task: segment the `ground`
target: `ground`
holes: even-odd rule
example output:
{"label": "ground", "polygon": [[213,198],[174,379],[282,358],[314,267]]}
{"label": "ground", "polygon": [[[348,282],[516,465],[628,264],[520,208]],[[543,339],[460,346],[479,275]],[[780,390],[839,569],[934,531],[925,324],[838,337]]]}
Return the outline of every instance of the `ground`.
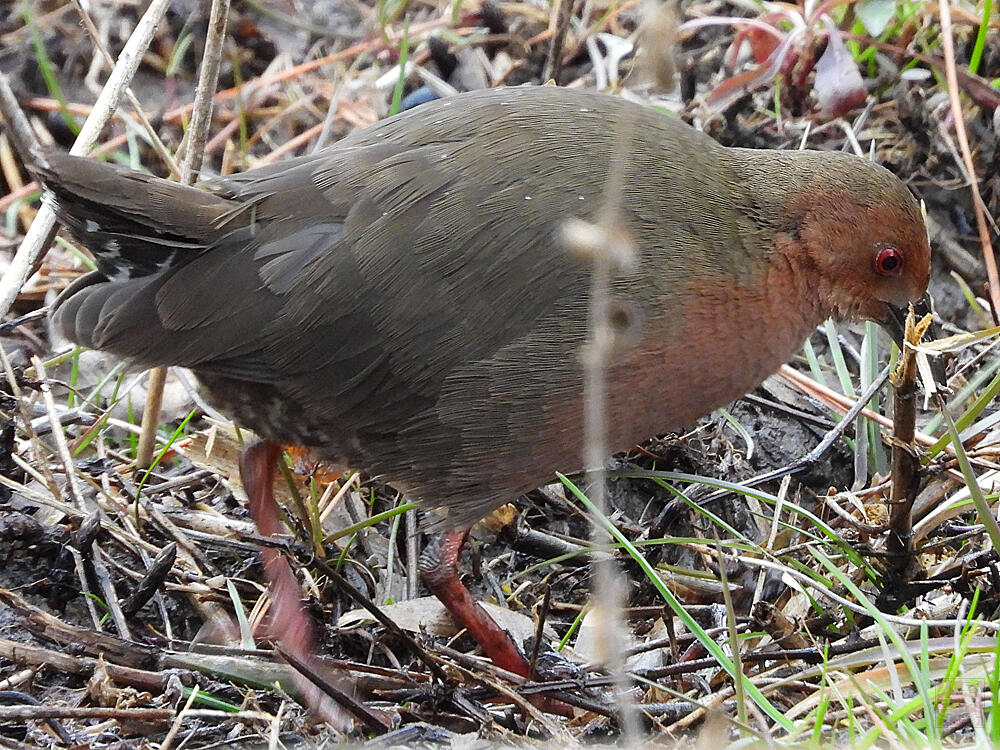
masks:
{"label": "ground", "polygon": [[[911,518],[915,551],[895,567],[887,550],[891,430],[864,417],[804,472],[749,489],[750,478],[797,462],[831,429],[842,410],[816,383],[853,397],[887,360],[887,340],[863,326],[824,327],[792,363],[805,380],[776,375],[747,397],[680,434],[658,436],[609,462],[609,517],[638,555],[620,547],[632,698],[643,706],[642,729],[657,739],[691,742],[757,734],[785,742],[969,744],[995,738],[997,555],[985,508],[995,501],[997,359],[988,279],[999,197],[1000,20],[985,2],[950,7],[948,20],[937,3],[866,1],[822,6],[833,18],[796,6],[680,2],[678,10],[644,9],[653,21],[637,36],[637,4],[576,6],[561,46],[559,12],[544,4],[281,2],[238,4],[230,13],[204,172],[228,174],[311,149],[390,114],[398,81],[409,95],[427,80],[414,69],[399,77],[400,57],[460,89],[555,79],[560,85],[625,88],[734,147],[868,149],[924,202],[935,255],[931,284],[941,335],[988,331],[951,347],[947,417],[918,398],[918,431],[937,439],[956,421],[965,450],[915,440],[921,461]],[[276,545],[292,563],[319,636],[312,648],[327,679],[375,713],[372,726],[357,715],[337,729],[311,715],[266,633],[270,599],[235,461],[245,438],[204,404],[189,373],[171,373],[160,418],[158,462],[149,476],[133,467],[146,377],[99,353],[77,351],[39,319],[0,331],[7,375],[0,392],[0,741],[4,746],[185,747],[340,744],[378,735],[379,746],[457,746],[474,740],[556,742],[618,739],[621,729],[600,658],[604,631],[590,606],[590,517],[567,484],[557,483],[520,497],[476,530],[466,553],[467,583],[477,596],[494,603],[530,656],[539,622],[545,626],[535,674],[579,707],[572,719],[542,714],[473,652],[420,582],[415,566],[429,520],[394,489],[363,474],[341,474],[292,451],[283,502],[291,535]],[[65,150],[107,76],[73,4],[27,2],[0,23],[0,61],[8,82],[43,143]],[[207,33],[207,3],[173,2],[131,87],[168,151],[176,151],[187,126]],[[0,254],[5,273],[38,206],[39,189],[12,150],[12,132],[0,131],[1,204],[7,218]],[[60,240],[19,293],[6,320],[37,310],[85,269],[84,253]],[[119,162],[168,173],[127,103],[99,141]],[[142,9],[123,0],[107,0],[90,8],[103,42],[117,55]],[[389,617],[392,628],[370,617],[333,571]],[[733,632],[745,678],[737,691],[719,659],[733,659]],[[618,45],[638,40],[644,53],[607,64]],[[973,166],[985,218],[978,217],[967,165]],[[718,493],[710,480],[734,483],[737,491]],[[886,390],[871,408],[892,412]]]}

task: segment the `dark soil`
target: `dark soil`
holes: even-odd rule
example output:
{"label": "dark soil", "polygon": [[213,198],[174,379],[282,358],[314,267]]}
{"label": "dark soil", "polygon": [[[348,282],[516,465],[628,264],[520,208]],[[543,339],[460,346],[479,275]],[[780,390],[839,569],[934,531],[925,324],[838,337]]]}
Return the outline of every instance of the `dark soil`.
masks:
{"label": "dark soil", "polygon": [[[129,467],[133,437],[119,422],[104,424],[100,439],[74,458],[88,513],[71,504],[31,358],[66,351],[41,321],[0,334],[0,343],[19,378],[19,397],[6,382],[0,392],[0,499],[0,692],[0,745],[13,746],[149,747],[163,743],[174,719],[139,722],[134,709],[183,708],[193,686],[225,705],[200,702],[193,707],[220,712],[186,718],[173,747],[261,746],[275,728],[284,746],[365,740],[365,731],[326,727],[273,682],[281,663],[265,639],[241,649],[233,597],[248,614],[266,586],[232,456],[204,458],[188,441],[217,429],[200,410],[186,426],[174,453],[158,466],[136,506],[136,476]],[[610,461],[610,516],[653,565],[672,572],[670,588],[706,630],[726,627],[724,575],[741,632],[761,631],[751,609],[761,601],[783,607],[795,594],[775,571],[764,576],[737,551],[720,567],[705,550],[731,530],[757,544],[767,543],[772,521],[739,495],[691,483],[619,476],[637,470],[677,472],[739,483],[798,461],[834,426],[831,409],[776,378],[727,409],[751,442],[720,412],[682,434],[662,436]],[[613,740],[618,730],[601,671],[555,654],[547,638],[539,660],[539,678],[570,680],[567,690],[602,708],[545,726],[523,709],[499,700],[493,675],[460,659],[475,644],[435,633],[411,633],[423,649],[447,669],[448,683],[435,681],[399,635],[367,620],[337,623],[358,605],[323,574],[300,514],[289,511],[299,537],[285,546],[303,581],[303,599],[322,630],[316,649],[330,669],[347,669],[360,699],[391,718],[395,729],[372,746],[450,747],[472,732],[497,741],[552,735],[554,727],[578,739]],[[362,3],[281,0],[262,13],[250,2],[233,8],[219,89],[250,83],[272,72],[368,41],[371,46],[337,63],[247,93],[237,108],[231,98],[217,105],[213,134],[244,118],[209,150],[205,172],[237,171],[320,123],[337,87],[343,96],[333,138],[387,113],[392,90],[375,90],[373,81],[399,59],[398,44],[381,45],[374,9]],[[935,80],[900,81],[899,66],[910,58],[883,54],[869,82],[872,106],[855,133],[864,149],[876,138],[875,158],[901,177],[926,204],[936,254],[931,289],[947,333],[992,326],[991,316],[969,303],[961,286],[984,298],[986,277],[970,191],[958,167],[947,101]],[[592,524],[560,484],[522,496],[503,532],[480,531],[467,553],[472,593],[545,622],[560,638],[574,629],[592,594],[586,547]],[[720,111],[708,112],[703,97],[731,75],[723,58],[736,31],[730,26],[710,26],[682,34],[675,49],[682,93],[669,106],[728,146],[794,148],[811,122],[810,148],[850,149],[844,129],[817,114],[810,87],[786,87],[779,96],[783,117],[775,118],[773,86],[753,90]],[[86,81],[93,49],[71,5],[40,0],[0,20],[0,64],[25,110],[61,149],[73,139],[33,44],[40,45],[71,111],[96,99]],[[423,543],[392,519],[337,539],[334,532],[399,505],[398,492],[364,476],[326,522],[325,560],[375,603],[410,601],[419,582],[411,563]],[[410,21],[412,55],[456,84],[483,76],[460,50],[480,49],[512,83],[542,82],[548,18],[518,10],[459,10],[455,29],[483,28],[476,44],[457,45],[458,35],[438,29],[445,53],[428,62],[425,22],[449,15],[426,4],[387,25],[394,32]],[[185,119],[170,113],[191,101],[205,35],[207,3],[175,1],[132,88],[170,150],[180,145]],[[670,639],[656,649],[656,668],[705,657],[665,606],[662,595],[633,560],[620,555],[628,579],[628,621],[637,643]],[[784,498],[823,518],[861,552],[879,548],[880,540],[827,512],[822,497],[855,484],[855,460],[847,441],[841,440],[785,487]],[[702,665],[688,673],[662,675],[646,665],[634,668],[664,689],[643,694],[647,728],[678,736],[694,704],[673,698],[667,688],[704,702],[731,684],[722,670]],[[996,111],[965,101],[965,123],[987,210],[1000,216]],[[823,608],[816,600],[793,617],[810,644],[839,644],[860,639],[872,619]],[[180,550],[150,601],[128,619],[129,639],[105,616],[106,592],[126,601],[159,551],[173,541]],[[16,303],[11,316],[36,309],[80,270],[72,254],[56,246]],[[69,438],[78,442],[104,409],[74,409],[61,382],[97,382],[114,364],[102,361],[97,375],[49,367]],[[116,717],[60,718],[63,740],[50,721],[4,720],[3,707],[33,700],[43,705],[116,709]],[[948,581],[965,598],[980,585],[982,617],[997,606],[996,586],[985,572],[997,559],[989,546]],[[137,19],[132,4],[110,2],[97,18],[111,50],[119,51]],[[585,43],[570,33],[559,83],[593,85],[594,74]],[[995,359],[985,343],[963,351],[950,366],[956,388]],[[305,497],[322,494],[330,481],[321,468],[298,460],[294,480]],[[17,213],[37,204],[34,196],[10,209],[0,257],[4,265],[25,231]],[[681,4],[682,19],[744,13],[723,1]],[[195,406],[179,384],[176,407],[162,416],[167,438]],[[994,28],[979,73],[988,80],[1000,77],[1000,41]],[[600,29],[625,38],[636,26],[633,12],[624,11],[602,22]],[[117,152],[163,172],[158,159],[138,138]],[[974,513],[949,519],[934,538],[960,535],[976,524]],[[975,30],[962,25],[956,59],[968,61]],[[861,350],[860,328],[840,327],[848,352]],[[137,419],[141,396],[113,412],[113,420]],[[789,549],[806,542],[811,529],[805,522],[786,541]],[[811,339],[818,356],[829,363],[827,337],[819,332]],[[167,75],[168,62],[186,38],[192,45]],[[652,543],[664,537],[698,539],[702,545]],[[957,541],[941,555],[974,554]],[[106,141],[124,132],[120,121],[107,129]],[[858,491],[883,480],[865,473]],[[788,553],[802,565],[816,565],[805,553]],[[566,547],[578,555],[544,563]],[[85,533],[89,517],[102,520],[90,536]],[[777,496],[779,480],[758,487]],[[5,193],[16,193],[9,166]],[[856,385],[860,365],[847,358]],[[20,654],[18,644],[45,650]],[[979,467],[996,463],[986,451]]]}

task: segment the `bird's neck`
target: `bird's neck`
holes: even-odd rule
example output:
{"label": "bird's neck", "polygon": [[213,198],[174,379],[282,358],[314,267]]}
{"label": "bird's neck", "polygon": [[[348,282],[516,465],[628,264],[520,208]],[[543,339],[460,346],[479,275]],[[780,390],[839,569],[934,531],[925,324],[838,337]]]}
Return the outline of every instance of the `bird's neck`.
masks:
{"label": "bird's neck", "polygon": [[803,317],[816,325],[829,317],[852,318],[852,312],[838,308],[828,265],[818,253],[829,254],[832,242],[821,239],[826,232],[841,232],[851,219],[845,208],[846,187],[830,181],[827,170],[830,154],[825,152],[740,149],[727,149],[733,172],[745,178],[744,197],[747,212],[758,221],[768,249],[766,288],[770,298],[779,300],[775,294],[787,294],[783,301],[796,300]]}

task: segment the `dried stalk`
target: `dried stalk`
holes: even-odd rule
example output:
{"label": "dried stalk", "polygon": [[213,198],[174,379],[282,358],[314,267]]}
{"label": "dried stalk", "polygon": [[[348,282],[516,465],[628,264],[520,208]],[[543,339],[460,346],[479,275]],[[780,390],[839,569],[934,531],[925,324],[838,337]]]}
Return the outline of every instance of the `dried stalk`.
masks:
{"label": "dried stalk", "polygon": [[904,343],[898,364],[890,379],[893,389],[893,430],[891,458],[891,480],[889,533],[886,541],[888,574],[887,579],[895,590],[907,582],[907,572],[913,553],[912,509],[919,485],[918,480],[920,465],[916,447],[916,434],[917,356],[916,346],[931,323],[933,317],[929,314],[915,324],[912,306],[907,316]]}

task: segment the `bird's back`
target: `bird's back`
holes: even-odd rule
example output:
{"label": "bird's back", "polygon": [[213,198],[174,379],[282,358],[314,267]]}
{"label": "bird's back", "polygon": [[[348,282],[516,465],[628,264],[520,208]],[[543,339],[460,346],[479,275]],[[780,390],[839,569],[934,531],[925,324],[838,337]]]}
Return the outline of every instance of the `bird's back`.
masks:
{"label": "bird's back", "polygon": [[[682,292],[693,278],[752,280],[759,231],[726,150],[680,122],[618,98],[553,88],[482,91],[436,102],[354,133],[323,152],[209,183],[206,193],[96,165],[111,219],[86,209],[71,156],[55,159],[45,182],[54,190],[60,213],[83,242],[112,256],[100,262],[104,273],[59,302],[55,324],[74,341],[153,365],[170,364],[192,367],[217,401],[242,423],[269,437],[316,446],[327,455],[383,474],[423,500],[456,504],[458,521],[546,480],[556,468],[578,466],[581,390],[580,352],[586,338],[588,266],[564,248],[559,229],[566,218],[594,219],[608,199],[617,205],[636,244],[640,271],[615,282],[662,338],[657,352],[670,357],[688,300]],[[151,248],[137,271],[105,280],[125,264],[120,248]],[[663,361],[640,359],[628,367],[656,371]],[[636,373],[647,391],[656,385],[653,371]],[[605,196],[615,171],[622,189]]]}

